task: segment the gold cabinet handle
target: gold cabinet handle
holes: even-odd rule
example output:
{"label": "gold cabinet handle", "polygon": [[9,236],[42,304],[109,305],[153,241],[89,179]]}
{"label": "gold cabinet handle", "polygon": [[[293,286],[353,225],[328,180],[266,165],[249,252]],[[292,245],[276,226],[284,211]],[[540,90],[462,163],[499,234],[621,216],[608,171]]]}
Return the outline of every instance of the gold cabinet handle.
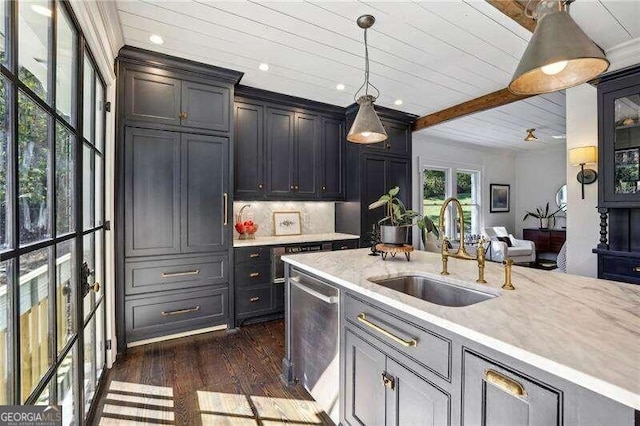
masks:
{"label": "gold cabinet handle", "polygon": [[99,292],[101,287],[99,282],[95,282],[93,286],[90,287],[90,289],[97,293]]}
{"label": "gold cabinet handle", "polygon": [[486,370],[484,374],[484,380],[489,383],[490,383],[508,393],[515,396],[521,397],[526,395],[524,387],[518,382],[494,370]]}
{"label": "gold cabinet handle", "polygon": [[409,340],[405,340],[395,335],[367,319],[366,314],[361,312],[357,317],[358,321],[373,329],[378,332],[405,347],[414,347],[418,344],[417,340],[413,338]]}
{"label": "gold cabinet handle", "polygon": [[251,255],[250,253],[250,258],[256,258],[260,257],[260,254],[258,253],[252,253]]}
{"label": "gold cabinet handle", "polygon": [[164,272],[160,275],[164,278],[173,277],[185,276],[194,275],[198,275],[200,272],[199,268],[195,270],[188,271],[172,272]]}
{"label": "gold cabinet handle", "polygon": [[250,297],[250,302],[256,302],[260,300],[260,297],[252,297],[251,299]]}
{"label": "gold cabinet handle", "polygon": [[260,273],[258,272],[255,272],[251,273],[248,275],[252,278],[259,277],[260,275]]}
{"label": "gold cabinet handle", "polygon": [[259,189],[263,189],[263,184],[261,183],[259,183],[258,186]]}
{"label": "gold cabinet handle", "polygon": [[223,193],[223,199],[224,217],[224,221],[223,225],[226,226],[228,225],[228,193],[224,192],[226,193]]}
{"label": "gold cabinet handle", "polygon": [[180,112],[179,117],[181,119],[187,119],[187,113],[185,112]]}
{"label": "gold cabinet handle", "polygon": [[189,308],[170,311],[162,311],[162,316],[168,316],[184,314],[192,312],[195,312],[200,310],[200,305]]}
{"label": "gold cabinet handle", "polygon": [[345,250],[349,248],[348,246],[342,246],[341,245],[340,250]]}
{"label": "gold cabinet handle", "polygon": [[633,268],[633,271],[636,272],[640,272],[640,266],[637,266]]}

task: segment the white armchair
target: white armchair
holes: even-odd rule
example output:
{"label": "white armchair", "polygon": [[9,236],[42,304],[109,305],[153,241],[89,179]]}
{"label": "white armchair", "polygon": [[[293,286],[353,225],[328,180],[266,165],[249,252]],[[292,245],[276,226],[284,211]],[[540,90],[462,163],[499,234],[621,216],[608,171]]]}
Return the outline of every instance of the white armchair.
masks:
{"label": "white armchair", "polygon": [[[491,241],[487,253],[487,258],[492,261],[501,262],[508,258],[512,259],[515,263],[536,262],[536,251],[534,241],[516,239],[512,234],[509,234],[505,227],[488,227],[483,229],[483,235]],[[498,240],[498,237],[507,237],[511,243],[510,247],[506,242]]]}

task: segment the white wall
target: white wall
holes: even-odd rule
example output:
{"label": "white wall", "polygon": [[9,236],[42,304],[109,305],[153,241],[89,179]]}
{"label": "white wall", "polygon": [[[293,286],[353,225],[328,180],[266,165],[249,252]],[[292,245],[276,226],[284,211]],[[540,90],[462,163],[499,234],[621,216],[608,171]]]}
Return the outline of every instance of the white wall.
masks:
{"label": "white wall", "polygon": [[[412,171],[413,175],[413,206],[417,208],[421,206],[422,192],[420,175],[424,165],[433,166],[471,168],[480,170],[482,174],[481,199],[481,205],[483,222],[480,226],[506,226],[510,232],[514,232],[515,226],[514,199],[515,181],[515,154],[511,151],[506,151],[502,149],[493,149],[475,146],[468,144],[428,137],[417,132],[413,134],[413,143],[412,147],[413,157]],[[490,213],[489,204],[489,189],[491,183],[506,184],[511,185],[511,208],[509,213]]]}
{"label": "white wall", "polygon": [[[566,151],[566,144],[562,142],[559,146],[541,151],[525,152],[520,152],[516,155],[515,166],[516,183],[515,190],[512,189],[512,202],[515,201],[515,225],[516,231],[515,235],[521,237],[523,228],[538,227],[539,223],[537,219],[530,218],[525,222],[521,221],[527,211],[534,211],[536,207],[544,207],[548,201],[551,212],[557,210],[555,196],[558,189],[567,182]],[[566,221],[562,218],[557,218],[556,227],[564,226]]]}
{"label": "white wall", "polygon": [[[581,199],[581,186],[576,178],[579,168],[567,163],[566,168],[568,196],[567,225],[567,272],[574,274],[597,277],[597,256],[590,251],[599,243],[599,215],[596,208],[598,202],[597,183],[585,186],[585,200]],[[566,90],[567,146],[567,150],[577,146],[598,145],[597,89],[590,85],[585,84]],[[597,165],[592,164],[587,167],[597,170]]]}

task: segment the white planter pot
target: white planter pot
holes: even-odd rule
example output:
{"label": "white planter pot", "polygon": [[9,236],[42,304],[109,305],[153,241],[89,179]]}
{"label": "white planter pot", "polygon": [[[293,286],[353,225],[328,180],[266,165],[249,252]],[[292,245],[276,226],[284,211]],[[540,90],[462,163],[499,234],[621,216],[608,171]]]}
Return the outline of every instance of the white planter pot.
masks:
{"label": "white planter pot", "polygon": [[548,229],[549,227],[549,218],[541,218],[540,221],[540,228],[543,229]]}

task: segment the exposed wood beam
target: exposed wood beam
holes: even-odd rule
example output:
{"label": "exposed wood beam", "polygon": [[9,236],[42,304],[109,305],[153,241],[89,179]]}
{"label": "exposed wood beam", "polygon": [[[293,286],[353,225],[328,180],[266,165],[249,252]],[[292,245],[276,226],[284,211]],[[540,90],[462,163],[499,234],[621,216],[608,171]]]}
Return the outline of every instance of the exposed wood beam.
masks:
{"label": "exposed wood beam", "polygon": [[[413,131],[416,131],[457,118],[482,111],[491,109],[531,97],[531,95],[517,95],[512,93],[506,88],[505,88],[454,106],[439,111],[419,118],[414,122]],[[534,32],[536,25],[536,21],[525,14],[525,5],[515,0],[485,0],[494,7],[529,31]]]}
{"label": "exposed wood beam", "polygon": [[457,118],[482,111],[494,108],[524,99],[532,95],[517,95],[512,93],[506,88],[471,100],[419,118],[414,123],[413,131],[417,131],[427,127],[429,127]]}
{"label": "exposed wood beam", "polygon": [[515,0],[485,0],[490,4],[504,14],[523,27],[531,32],[535,31],[536,21],[525,14],[525,6],[521,3]]}

